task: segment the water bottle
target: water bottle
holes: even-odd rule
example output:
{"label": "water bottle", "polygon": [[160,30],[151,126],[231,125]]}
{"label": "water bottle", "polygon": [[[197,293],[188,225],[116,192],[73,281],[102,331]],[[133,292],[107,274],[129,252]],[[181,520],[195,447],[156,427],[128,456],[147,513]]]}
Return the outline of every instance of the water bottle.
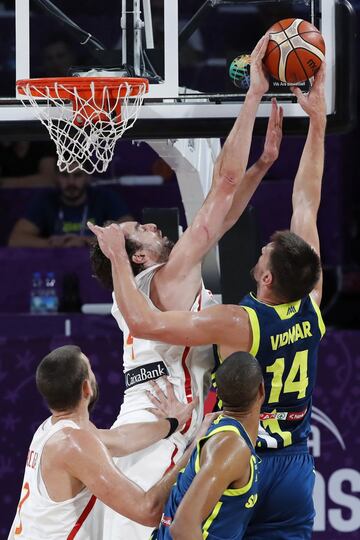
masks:
{"label": "water bottle", "polygon": [[45,311],[48,313],[56,313],[58,310],[58,297],[56,291],[56,281],[54,272],[47,272],[45,281],[44,298]]}
{"label": "water bottle", "polygon": [[30,313],[41,313],[43,310],[43,300],[42,295],[43,285],[41,276],[41,272],[34,272],[32,278],[32,285],[30,295]]}

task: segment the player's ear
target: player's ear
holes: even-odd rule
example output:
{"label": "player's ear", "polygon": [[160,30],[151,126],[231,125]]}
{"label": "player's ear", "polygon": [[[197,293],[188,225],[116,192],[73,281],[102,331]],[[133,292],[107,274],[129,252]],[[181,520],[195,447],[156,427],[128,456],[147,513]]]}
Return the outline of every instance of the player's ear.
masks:
{"label": "player's ear", "polygon": [[267,270],[264,274],[262,278],[265,285],[270,286],[272,285],[273,281],[273,275],[271,271],[269,270]]}
{"label": "player's ear", "polygon": [[136,264],[145,264],[148,259],[148,257],[145,251],[141,250],[137,250],[132,256],[132,261]]}
{"label": "player's ear", "polygon": [[264,402],[265,396],[265,390],[264,381],[262,381],[259,387],[258,396],[259,396],[259,400],[262,404]]}
{"label": "player's ear", "polygon": [[92,396],[93,391],[92,390],[91,384],[89,380],[90,379],[85,379],[82,386],[83,394],[84,398],[88,398]]}

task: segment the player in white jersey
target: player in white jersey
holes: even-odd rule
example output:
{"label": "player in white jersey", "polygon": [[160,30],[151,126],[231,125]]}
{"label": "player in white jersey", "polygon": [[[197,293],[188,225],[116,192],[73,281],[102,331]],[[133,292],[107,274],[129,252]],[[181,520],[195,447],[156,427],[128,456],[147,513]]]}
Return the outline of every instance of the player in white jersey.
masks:
{"label": "player in white jersey", "polygon": [[103,526],[102,505],[97,502],[97,497],[114,510],[149,526],[158,524],[163,507],[176,476],[177,468],[166,476],[147,493],[124,476],[114,465],[105,444],[113,455],[123,455],[143,448],[167,436],[190,417],[193,406],[181,404],[175,400],[171,403],[160,402],[178,416],[150,423],[127,425],[114,430],[97,430],[89,420],[89,412],[98,395],[96,380],[87,357],[75,346],[65,346],[54,350],[44,358],[37,369],[36,380],[38,389],[45,399],[52,414],[36,431],[29,448],[19,505],[8,539],[39,540],[78,540],[97,540],[102,538]]}
{"label": "player in white jersey", "polygon": [[[268,38],[264,36],[253,51],[251,65],[251,85],[240,113],[224,145],[215,165],[211,190],[197,216],[173,248],[154,224],[141,225],[135,222],[129,222],[119,225],[126,238],[127,253],[139,287],[147,298],[153,309],[196,311],[211,303],[211,297],[203,287],[201,279],[201,263],[204,256],[239,218],[264,175],[278,156],[281,137],[281,124],[282,110],[273,102],[263,154],[257,162],[246,172],[248,158],[256,112],[262,97],[268,88],[268,82],[263,70],[262,59],[266,50]],[[187,348],[134,338],[130,335],[115,301],[112,312],[124,334],[124,369],[127,386],[120,414],[114,426],[136,421],[150,421],[154,416],[147,410],[152,404],[147,392],[150,383],[145,382],[168,372],[178,399],[191,401],[194,395],[199,396],[199,404],[193,415],[191,425],[186,425],[182,432],[143,451],[116,461],[126,475],[145,489],[151,487],[181,455],[203,415],[203,404],[210,382],[210,375],[214,363],[211,347]],[[151,533],[150,529],[133,524],[110,511],[105,511],[104,540],[147,540]],[[111,264],[96,244],[92,253],[92,264],[95,275],[107,288],[112,288]]]}

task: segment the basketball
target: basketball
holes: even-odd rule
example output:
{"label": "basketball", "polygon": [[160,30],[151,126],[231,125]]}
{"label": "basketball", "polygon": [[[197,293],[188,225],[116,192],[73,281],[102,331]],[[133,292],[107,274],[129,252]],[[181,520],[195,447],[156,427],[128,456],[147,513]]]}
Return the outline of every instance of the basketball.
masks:
{"label": "basketball", "polygon": [[231,63],[229,69],[229,74],[232,81],[234,85],[238,88],[242,90],[248,90],[250,83],[250,55],[240,55],[235,58]]}
{"label": "basketball", "polygon": [[295,18],[288,18],[275,23],[268,31],[270,34],[268,47],[264,58],[264,62],[271,75],[276,79],[285,83],[289,83],[294,84],[302,82],[314,76],[320,67],[325,55],[325,42],[319,30],[310,23],[304,20]]}

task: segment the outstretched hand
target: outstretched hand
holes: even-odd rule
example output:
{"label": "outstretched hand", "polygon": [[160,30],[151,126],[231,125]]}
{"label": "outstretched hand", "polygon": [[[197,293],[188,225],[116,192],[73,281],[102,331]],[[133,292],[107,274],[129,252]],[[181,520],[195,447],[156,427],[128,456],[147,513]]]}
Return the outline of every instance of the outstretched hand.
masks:
{"label": "outstretched hand", "polygon": [[166,395],[162,390],[156,381],[149,381],[149,383],[152,387],[152,392],[148,391],[147,392],[148,397],[155,407],[148,409],[150,412],[159,418],[177,418],[180,428],[184,425],[191,416],[193,411],[200,401],[197,397],[191,402],[185,404],[178,400],[175,394],[173,386],[166,377],[165,381],[166,389]]}
{"label": "outstretched hand", "polygon": [[265,34],[259,41],[252,52],[250,62],[250,87],[249,91],[261,98],[268,90],[269,88],[269,82],[265,67],[263,63],[263,59],[266,53],[267,48],[269,40],[269,34]]}
{"label": "outstretched hand", "polygon": [[297,98],[298,102],[304,111],[308,114],[310,118],[322,118],[326,117],[325,85],[326,66],[324,61],[314,77],[314,82],[308,94],[303,94],[299,87],[292,87],[291,89],[293,93]]}
{"label": "outstretched hand", "polygon": [[269,118],[266,135],[263,153],[261,158],[267,163],[272,163],[276,161],[278,157],[282,139],[283,133],[282,127],[283,125],[283,108],[277,104],[276,98],[272,98],[272,105],[271,114]]}
{"label": "outstretched hand", "polygon": [[87,225],[88,227],[96,236],[101,250],[106,257],[110,259],[117,253],[121,252],[125,250],[125,238],[122,230],[120,226],[114,223],[106,227],[101,227],[88,222]]}

